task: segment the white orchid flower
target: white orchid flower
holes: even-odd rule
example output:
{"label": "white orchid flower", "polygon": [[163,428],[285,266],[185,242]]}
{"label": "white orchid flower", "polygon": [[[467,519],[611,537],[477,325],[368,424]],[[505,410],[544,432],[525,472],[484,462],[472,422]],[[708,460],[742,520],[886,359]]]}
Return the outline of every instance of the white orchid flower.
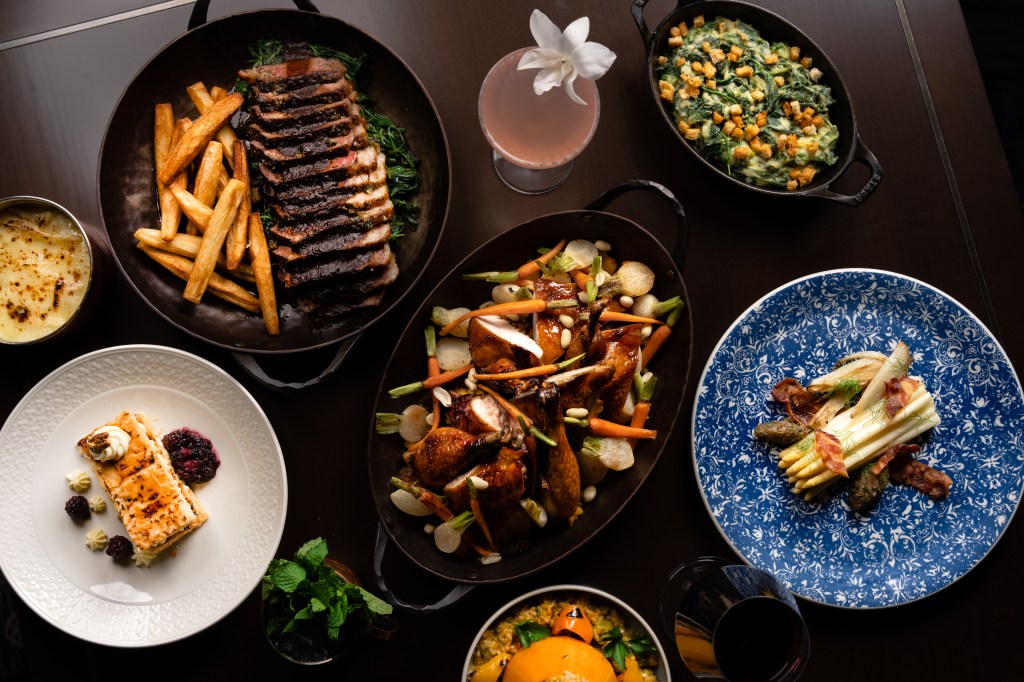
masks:
{"label": "white orchid flower", "polygon": [[539,46],[525,53],[518,64],[518,70],[541,68],[534,81],[533,87],[535,94],[540,95],[554,87],[563,85],[570,98],[582,106],[588,104],[574,92],[573,83],[577,76],[592,80],[596,80],[605,74],[616,59],[616,55],[605,46],[594,42],[587,42],[590,26],[588,16],[573,21],[563,33],[544,13],[535,9],[530,18],[531,33]]}

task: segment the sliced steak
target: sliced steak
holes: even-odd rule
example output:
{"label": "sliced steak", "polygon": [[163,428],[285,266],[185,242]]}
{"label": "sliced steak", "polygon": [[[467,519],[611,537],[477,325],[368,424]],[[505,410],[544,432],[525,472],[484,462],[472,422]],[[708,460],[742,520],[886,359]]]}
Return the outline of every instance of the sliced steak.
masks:
{"label": "sliced steak", "polygon": [[315,139],[319,137],[330,137],[348,134],[355,126],[363,124],[360,116],[349,113],[327,121],[310,123],[305,125],[298,125],[272,131],[264,129],[257,123],[243,123],[241,127],[250,141],[258,141],[264,148],[275,148],[292,145],[301,142]]}
{"label": "sliced steak", "polygon": [[380,223],[390,221],[394,214],[394,205],[389,199],[385,204],[355,215],[340,213],[327,219],[317,220],[295,225],[280,224],[272,227],[271,232],[281,239],[293,245],[315,238],[326,238],[340,233],[365,232]]}
{"label": "sliced steak", "polygon": [[332,120],[341,115],[351,115],[352,103],[349,99],[343,99],[334,102],[320,103],[274,111],[264,111],[258,105],[248,108],[249,117],[246,121],[250,124],[257,124],[263,129],[269,131],[275,131],[318,122]]}
{"label": "sliced steak", "polygon": [[238,76],[251,85],[256,85],[265,91],[279,92],[296,89],[311,84],[326,83],[342,79],[346,72],[344,65],[337,59],[312,57],[312,58],[292,60],[272,65],[263,65],[239,71]]}
{"label": "sliced steak", "polygon": [[334,235],[326,239],[314,240],[294,246],[279,246],[272,253],[275,258],[283,262],[291,262],[334,252],[341,252],[375,247],[385,243],[390,239],[391,231],[389,223],[382,223],[365,232],[358,232]]}
{"label": "sliced steak", "polygon": [[342,174],[346,176],[369,171],[376,167],[377,151],[373,146],[361,149],[354,149],[342,155],[315,159],[307,163],[301,163],[288,166],[280,170],[274,170],[265,163],[259,163],[260,173],[267,182],[273,185],[279,185],[320,175]]}
{"label": "sliced steak", "polygon": [[339,211],[351,214],[356,214],[381,205],[389,199],[388,189],[385,184],[378,187],[351,194],[329,195],[323,201],[310,203],[304,206],[290,208],[277,203],[273,203],[272,212],[274,218],[283,222],[296,223],[302,223],[321,218],[326,218]]}
{"label": "sliced steak", "polygon": [[300,308],[306,312],[310,312],[318,308],[343,303],[348,303],[359,300],[371,293],[390,285],[397,279],[399,272],[397,263],[392,255],[390,262],[382,267],[365,270],[365,276],[319,287],[314,290],[301,293],[296,299]]}
{"label": "sliced steak", "polygon": [[347,134],[334,137],[319,137],[292,145],[275,148],[267,148],[257,140],[250,141],[250,154],[255,159],[266,162],[269,167],[276,168],[314,159],[329,154],[336,154],[343,151],[365,147],[368,142],[365,129],[362,125],[356,125]]}
{"label": "sliced steak", "polygon": [[293,264],[285,263],[278,268],[278,279],[287,289],[315,282],[323,282],[356,275],[366,269],[386,266],[392,258],[390,247],[386,243],[374,249],[354,252],[343,252],[308,263],[301,261]]}
{"label": "sliced steak", "polygon": [[263,112],[278,111],[288,108],[318,103],[332,102],[349,98],[352,92],[352,85],[346,78],[328,83],[317,83],[284,92],[265,91],[256,85],[251,88],[253,100]]}
{"label": "sliced steak", "polygon": [[381,289],[363,298],[355,301],[342,301],[319,304],[311,303],[300,298],[297,304],[300,310],[315,317],[320,321],[332,320],[351,315],[357,312],[379,306],[385,297],[385,290]]}
{"label": "sliced steak", "polygon": [[351,193],[368,186],[376,186],[386,181],[386,160],[383,154],[379,154],[376,169],[367,173],[357,173],[341,178],[313,178],[305,182],[299,182],[282,187],[264,186],[264,193],[276,201],[287,203],[301,204],[316,200],[322,194],[338,192],[343,193]]}

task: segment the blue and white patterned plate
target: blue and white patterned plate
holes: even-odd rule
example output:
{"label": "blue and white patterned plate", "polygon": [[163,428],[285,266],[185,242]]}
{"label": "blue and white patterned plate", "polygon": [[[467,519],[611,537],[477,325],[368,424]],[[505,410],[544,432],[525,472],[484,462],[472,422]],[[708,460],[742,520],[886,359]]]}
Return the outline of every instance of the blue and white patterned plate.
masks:
{"label": "blue and white patterned plate", "polygon": [[[692,418],[694,466],[705,504],[723,536],[748,563],[774,573],[802,598],[839,607],[881,608],[912,602],[940,591],[967,573],[990,551],[1010,522],[1021,496],[1024,467],[1024,400],[1019,379],[998,342],[971,312],[942,292],[922,282],[892,272],[852,269],[816,273],[778,288],[750,307],[723,336],[710,358],[700,381]],[[843,355],[860,350],[890,351],[902,339],[914,354],[911,374],[921,376],[934,397],[941,421],[916,457],[951,476],[953,483],[949,499],[937,502],[906,486],[888,487],[877,509],[867,517],[852,513],[847,505],[845,485],[833,486],[818,502],[806,502],[790,491],[773,448],[751,437],[757,423],[785,415],[769,394],[776,382],[789,375],[803,382],[828,371]]]}

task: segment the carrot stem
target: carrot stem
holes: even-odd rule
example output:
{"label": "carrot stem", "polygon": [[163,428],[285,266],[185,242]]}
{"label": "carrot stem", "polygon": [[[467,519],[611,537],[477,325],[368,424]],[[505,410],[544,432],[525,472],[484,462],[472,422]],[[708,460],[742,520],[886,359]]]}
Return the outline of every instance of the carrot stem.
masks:
{"label": "carrot stem", "polygon": [[466,374],[473,368],[473,363],[445,372],[441,373],[436,376],[430,376],[422,381],[417,382],[389,390],[389,395],[393,398],[395,398],[424,389],[431,389],[448,383]]}
{"label": "carrot stem", "polygon": [[477,374],[475,378],[479,381],[490,381],[514,379],[520,379],[550,375],[559,371],[578,361],[583,358],[586,354],[581,354],[570,359],[558,363],[538,366],[513,371],[505,373],[491,374]]}
{"label": "carrot stem", "polygon": [[[433,326],[428,326],[425,332],[425,336],[428,359],[428,365],[427,370],[428,378],[439,376],[441,371],[436,355],[436,343],[435,330]],[[433,419],[428,435],[438,428],[441,418],[441,407],[440,402],[435,395],[432,399],[432,407]]]}
{"label": "carrot stem", "polygon": [[656,438],[657,434],[656,430],[621,425],[613,422],[598,418],[576,419],[565,416],[564,423],[587,427],[594,435],[616,438],[624,438],[651,439]]}
{"label": "carrot stem", "polygon": [[454,515],[444,502],[436,495],[432,492],[426,489],[407,482],[397,477],[392,477],[390,481],[392,485],[413,495],[443,521],[447,521],[454,517]]}

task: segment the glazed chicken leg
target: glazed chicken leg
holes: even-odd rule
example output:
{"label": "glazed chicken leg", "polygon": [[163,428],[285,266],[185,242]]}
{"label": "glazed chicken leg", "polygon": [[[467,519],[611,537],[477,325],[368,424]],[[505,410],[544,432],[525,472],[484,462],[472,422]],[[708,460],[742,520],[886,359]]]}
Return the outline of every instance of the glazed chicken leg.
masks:
{"label": "glazed chicken leg", "polygon": [[419,448],[413,453],[411,464],[420,480],[427,486],[440,488],[482,459],[496,444],[509,441],[512,437],[512,430],[506,427],[500,431],[479,435],[473,435],[453,427],[439,427],[429,434]]}

